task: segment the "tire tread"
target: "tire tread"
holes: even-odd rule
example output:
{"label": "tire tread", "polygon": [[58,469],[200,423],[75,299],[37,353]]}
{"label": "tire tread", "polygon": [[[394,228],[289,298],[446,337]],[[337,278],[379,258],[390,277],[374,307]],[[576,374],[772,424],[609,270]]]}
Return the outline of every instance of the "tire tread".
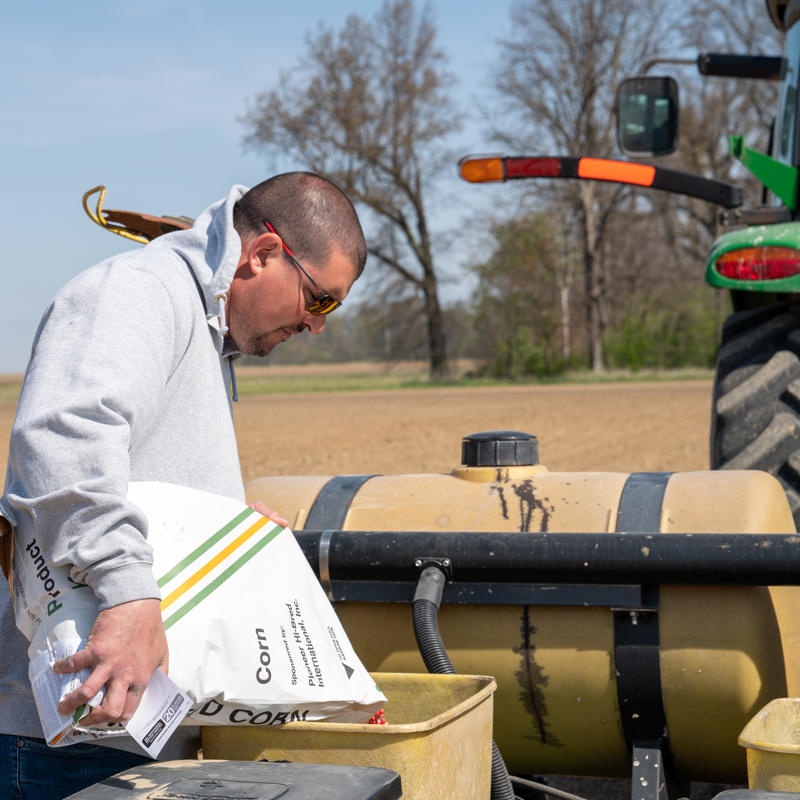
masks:
{"label": "tire tread", "polygon": [[784,488],[796,525],[800,525],[800,305],[793,299],[732,315],[723,326],[723,343],[719,353],[712,406],[711,466],[715,469],[754,469],[766,471],[776,476]]}

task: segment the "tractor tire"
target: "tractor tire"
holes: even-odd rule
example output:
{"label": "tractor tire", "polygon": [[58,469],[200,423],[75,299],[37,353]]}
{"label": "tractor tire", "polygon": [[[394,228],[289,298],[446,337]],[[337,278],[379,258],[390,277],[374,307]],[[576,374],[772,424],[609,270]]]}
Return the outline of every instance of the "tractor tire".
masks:
{"label": "tractor tire", "polygon": [[800,528],[800,304],[792,299],[733,314],[724,324],[714,383],[710,448],[712,469],[762,470],[775,475],[784,488],[796,525]]}

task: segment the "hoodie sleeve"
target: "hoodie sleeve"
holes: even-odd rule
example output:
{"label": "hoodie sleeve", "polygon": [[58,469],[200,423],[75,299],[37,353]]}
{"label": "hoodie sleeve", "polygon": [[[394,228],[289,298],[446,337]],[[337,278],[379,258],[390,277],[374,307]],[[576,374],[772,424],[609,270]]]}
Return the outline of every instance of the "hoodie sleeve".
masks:
{"label": "hoodie sleeve", "polygon": [[130,471],[129,450],[159,411],[160,398],[172,368],[176,335],[175,312],[168,291],[156,277],[116,260],[88,271],[68,284],[50,305],[39,327],[10,439],[9,462],[14,477],[6,495],[12,507],[31,513],[45,554],[54,565],[71,565],[72,580],[90,585],[101,602],[101,609],[138,599],[161,597],[152,572],[152,551],[147,542],[147,519],[143,513],[126,499]]}

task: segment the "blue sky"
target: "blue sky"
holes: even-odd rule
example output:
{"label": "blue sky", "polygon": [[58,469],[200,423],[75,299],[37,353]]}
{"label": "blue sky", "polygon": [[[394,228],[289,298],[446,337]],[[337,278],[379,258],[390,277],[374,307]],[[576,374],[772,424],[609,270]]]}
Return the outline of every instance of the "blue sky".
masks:
{"label": "blue sky", "polygon": [[[93,226],[79,204],[84,191],[102,182],[108,187],[107,206],[163,214],[195,216],[237,182],[251,186],[270,175],[262,157],[242,150],[242,128],[236,120],[256,92],[275,86],[280,70],[292,66],[304,48],[304,35],[320,21],[338,28],[352,11],[369,16],[381,6],[380,0],[349,0],[335,4],[313,0],[294,4],[249,0],[226,4],[201,0],[110,0],[103,2],[44,0],[38,3],[5,3],[0,14],[0,164],[3,170],[0,185],[0,266],[5,292],[0,328],[0,373],[22,372],[40,316],[59,287],[87,267],[128,247],[124,241]],[[479,99],[498,39],[508,28],[508,3],[490,4],[476,0],[440,0],[432,5],[442,44],[461,83],[456,96],[467,110]],[[439,217],[441,225],[471,224],[498,196],[488,187],[459,188],[454,166],[446,165],[446,184],[458,191],[459,203]],[[484,152],[492,148],[475,116],[452,144],[460,152]],[[442,265],[454,275],[465,258],[463,249],[444,255]],[[458,288],[444,289],[452,297]]]}

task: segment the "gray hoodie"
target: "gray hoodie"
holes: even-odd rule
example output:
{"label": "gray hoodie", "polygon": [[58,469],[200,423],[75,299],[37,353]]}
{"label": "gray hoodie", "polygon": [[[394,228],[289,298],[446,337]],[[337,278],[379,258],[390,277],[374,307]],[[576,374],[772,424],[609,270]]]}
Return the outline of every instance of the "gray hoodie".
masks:
{"label": "gray hoodie", "polygon": [[[231,411],[230,391],[233,368],[220,325],[221,296],[228,290],[241,254],[241,241],[232,224],[233,205],[248,189],[235,185],[228,197],[205,210],[190,230],[168,234],[141,248],[102,262],[68,282],[48,307],[37,331],[11,434],[5,492],[0,501],[0,513],[14,523],[21,514],[31,514],[48,560],[58,565],[70,565],[73,581],[90,584],[104,608],[143,598],[161,598],[153,575],[146,517],[126,499],[128,481],[166,481],[245,500]],[[27,641],[16,629],[9,593],[0,591],[0,733],[43,736],[27,675]],[[161,758],[189,757],[198,747],[195,728],[180,728],[162,753]],[[142,752],[126,737],[106,740],[110,746]]]}

